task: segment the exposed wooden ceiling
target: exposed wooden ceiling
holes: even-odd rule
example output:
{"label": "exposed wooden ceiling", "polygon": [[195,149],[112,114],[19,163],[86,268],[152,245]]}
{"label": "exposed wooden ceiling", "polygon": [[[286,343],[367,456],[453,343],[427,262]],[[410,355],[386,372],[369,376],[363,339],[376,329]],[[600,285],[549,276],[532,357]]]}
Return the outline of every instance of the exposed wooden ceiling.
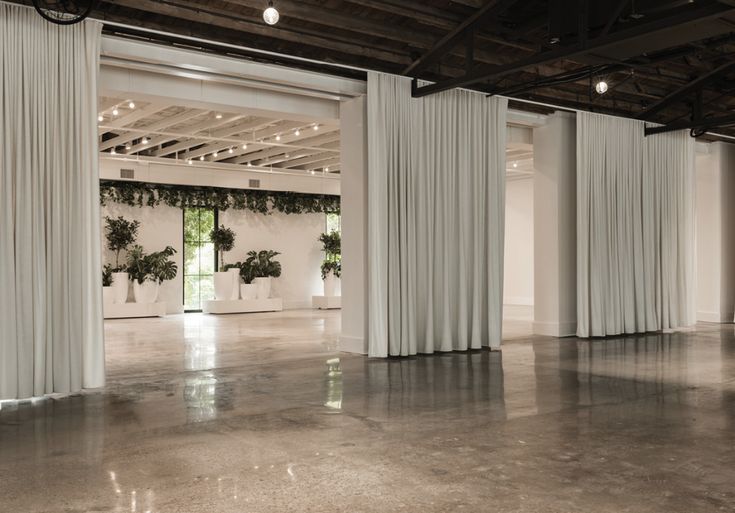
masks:
{"label": "exposed wooden ceiling", "polygon": [[[282,15],[279,24],[270,27],[261,20],[266,0],[101,0],[92,16],[99,19],[311,59],[325,64],[292,61],[288,58],[222,48],[214,44],[196,43],[201,49],[350,76],[364,76],[360,71],[331,67],[329,62],[423,78],[449,85],[461,85],[511,97],[662,122],[685,121],[693,117],[732,116],[735,68],[727,65],[735,62],[735,0],[360,0],[273,0]],[[165,44],[188,44],[172,36],[150,34],[110,25],[105,30],[155,40]],[[591,84],[601,78],[610,84],[607,94],[596,94]],[[723,133],[735,133],[731,128],[717,129]],[[707,79],[690,85],[705,75]]]}

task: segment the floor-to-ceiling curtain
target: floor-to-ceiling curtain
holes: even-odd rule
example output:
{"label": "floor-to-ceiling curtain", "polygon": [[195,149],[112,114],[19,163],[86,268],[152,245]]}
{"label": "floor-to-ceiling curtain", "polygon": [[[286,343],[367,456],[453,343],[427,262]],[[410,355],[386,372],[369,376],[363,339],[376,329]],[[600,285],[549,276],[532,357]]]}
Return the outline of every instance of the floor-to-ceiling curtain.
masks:
{"label": "floor-to-ceiling curtain", "polygon": [[694,296],[694,141],[685,131],[644,136],[645,122],[590,113],[580,112],[577,116],[577,151],[578,335],[584,337],[643,332],[692,325],[695,321]]}
{"label": "floor-to-ceiling curtain", "polygon": [[54,25],[42,19],[33,9],[0,3],[0,399],[24,398],[51,393],[66,393],[104,385],[104,351],[102,325],[99,208],[96,118],[98,66],[101,24],[89,21],[70,26]]}
{"label": "floor-to-ceiling curtain", "polygon": [[368,77],[368,167],[369,356],[383,357],[500,346],[501,339],[505,178],[505,151],[507,100],[463,90],[454,90],[418,99],[412,98],[410,79],[371,72]]}

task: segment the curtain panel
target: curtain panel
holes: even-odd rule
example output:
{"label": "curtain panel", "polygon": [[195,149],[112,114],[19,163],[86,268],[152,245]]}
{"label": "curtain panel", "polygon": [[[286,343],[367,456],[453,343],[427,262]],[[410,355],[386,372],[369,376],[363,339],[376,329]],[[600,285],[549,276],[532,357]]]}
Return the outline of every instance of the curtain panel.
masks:
{"label": "curtain panel", "polygon": [[505,182],[505,156],[507,100],[461,90],[448,91],[420,99],[411,98],[411,82],[408,78],[376,73],[368,73],[368,193],[369,301],[368,352],[373,357],[402,356],[439,351],[477,349],[483,346],[499,348],[501,337]]}
{"label": "curtain panel", "polygon": [[71,26],[58,26],[45,21],[32,9],[0,3],[0,234],[0,399],[26,398],[52,393],[67,393],[104,385],[104,355],[101,288],[99,186],[96,125],[97,85],[101,24],[90,21]]}
{"label": "curtain panel", "polygon": [[577,152],[578,336],[583,337],[637,333],[692,325],[695,321],[694,288],[694,186],[694,140],[684,131],[644,136],[645,122],[590,113],[580,112],[577,116]]}

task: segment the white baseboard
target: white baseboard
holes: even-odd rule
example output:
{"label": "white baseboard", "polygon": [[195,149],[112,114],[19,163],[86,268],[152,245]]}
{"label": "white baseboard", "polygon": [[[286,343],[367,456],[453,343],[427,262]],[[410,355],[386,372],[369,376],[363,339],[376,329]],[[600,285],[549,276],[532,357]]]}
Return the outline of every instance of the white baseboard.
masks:
{"label": "white baseboard", "polygon": [[311,301],[307,300],[304,301],[300,300],[290,300],[283,302],[283,309],[285,310],[312,309]]}
{"label": "white baseboard", "polygon": [[554,322],[539,322],[535,321],[533,324],[533,334],[557,337],[561,337],[576,336],[576,322],[564,322],[560,323]]}
{"label": "white baseboard", "polygon": [[362,337],[344,336],[343,334],[340,338],[338,347],[340,351],[344,352],[364,355],[368,354],[367,345],[366,340]]}
{"label": "white baseboard", "polygon": [[733,323],[733,316],[723,313],[707,311],[697,311],[696,316],[697,321],[709,322],[718,323]]}

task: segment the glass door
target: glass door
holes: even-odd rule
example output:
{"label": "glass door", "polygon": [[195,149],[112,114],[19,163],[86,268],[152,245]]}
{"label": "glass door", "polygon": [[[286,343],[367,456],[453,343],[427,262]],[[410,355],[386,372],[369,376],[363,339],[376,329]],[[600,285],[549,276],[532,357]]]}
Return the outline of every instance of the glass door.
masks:
{"label": "glass door", "polygon": [[215,209],[203,208],[185,208],[183,213],[184,219],[184,308],[186,312],[202,311],[203,301],[214,298],[214,273],[216,269],[216,258],[214,246],[209,237],[211,230],[217,225],[217,213]]}

